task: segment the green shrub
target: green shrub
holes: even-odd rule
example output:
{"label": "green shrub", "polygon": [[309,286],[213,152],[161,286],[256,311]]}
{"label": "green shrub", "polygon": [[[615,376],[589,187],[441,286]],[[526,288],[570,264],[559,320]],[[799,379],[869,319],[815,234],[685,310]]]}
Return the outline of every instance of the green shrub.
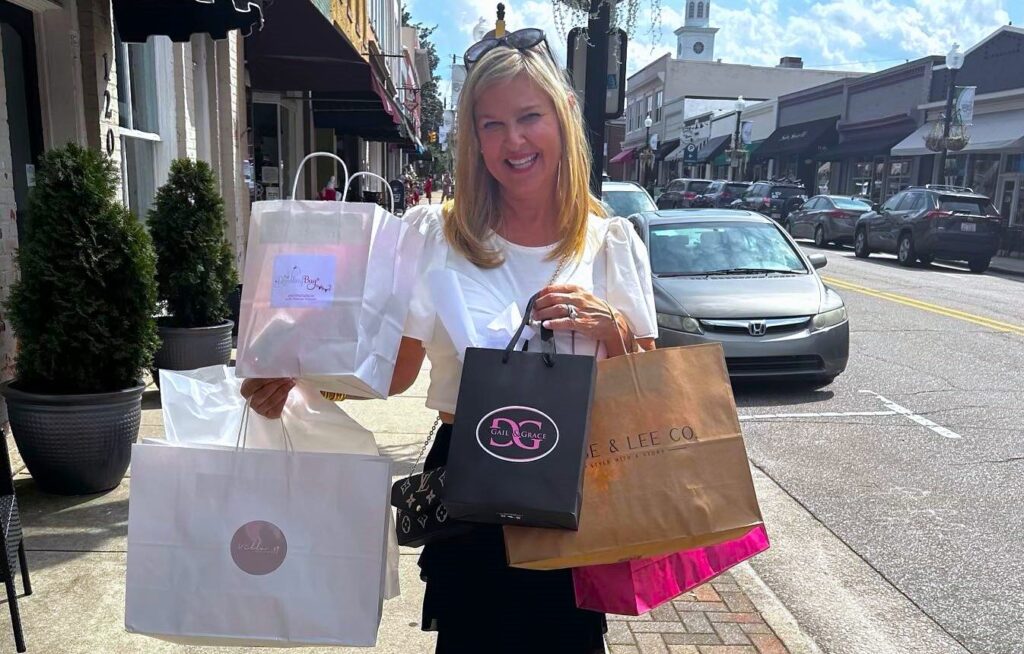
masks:
{"label": "green shrub", "polygon": [[229,314],[228,296],[238,283],[231,250],[225,237],[223,204],[213,172],[206,162],[178,159],[172,163],[168,182],[160,188],[147,220],[157,255],[157,283],[159,301],[165,302],[169,317],[160,323],[175,327],[204,327],[222,324]]}
{"label": "green shrub", "polygon": [[41,155],[29,202],[30,218],[26,233],[21,235],[17,258],[21,278],[13,285],[8,305],[12,325],[18,341],[17,387],[25,391],[52,394],[93,393],[119,390],[135,386],[150,363],[158,342],[153,316],[156,309],[155,256],[148,232],[117,199],[118,171],[104,154],[72,144]]}

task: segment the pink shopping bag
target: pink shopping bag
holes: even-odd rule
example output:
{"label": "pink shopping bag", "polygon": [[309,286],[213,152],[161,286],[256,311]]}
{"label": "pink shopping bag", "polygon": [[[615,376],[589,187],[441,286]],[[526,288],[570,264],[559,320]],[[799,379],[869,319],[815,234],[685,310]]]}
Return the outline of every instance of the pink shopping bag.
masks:
{"label": "pink shopping bag", "polygon": [[710,580],[732,567],[770,548],[767,534],[763,525],[754,528],[743,537],[716,545],[657,557],[619,563],[579,567],[572,569],[576,603],[579,608],[613,614],[638,615],[645,613]]}

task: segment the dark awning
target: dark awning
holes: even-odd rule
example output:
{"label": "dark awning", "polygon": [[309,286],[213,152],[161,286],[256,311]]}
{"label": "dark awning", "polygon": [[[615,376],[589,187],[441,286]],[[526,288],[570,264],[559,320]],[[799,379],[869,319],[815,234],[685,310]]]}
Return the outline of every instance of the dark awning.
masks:
{"label": "dark awning", "polygon": [[892,147],[914,132],[917,127],[916,121],[908,116],[902,116],[886,122],[875,121],[840,126],[839,134],[840,140],[839,144],[815,155],[815,159],[823,161],[834,161],[852,157],[887,156]]}
{"label": "dark awning", "polygon": [[809,155],[815,155],[819,148],[835,145],[838,139],[838,133],[836,129],[837,116],[778,128],[765,140],[754,155],[755,159],[777,158],[783,156],[805,153]]}
{"label": "dark awning", "polygon": [[150,35],[166,35],[174,42],[187,42],[194,33],[209,33],[213,39],[224,39],[231,30],[240,29],[245,36],[262,28],[263,20],[261,9],[256,3],[245,0],[113,0],[113,11],[118,34],[123,42],[145,42]]}
{"label": "dark awning", "polygon": [[655,161],[661,161],[678,147],[680,140],[677,138],[668,140],[661,144],[660,144],[655,153]]}
{"label": "dark awning", "polygon": [[309,0],[278,0],[264,9],[265,28],[245,39],[246,60],[252,88],[267,91],[369,92],[371,87],[369,65],[341,31]]}
{"label": "dark awning", "polygon": [[706,142],[698,149],[697,158],[697,163],[705,163],[713,159],[723,151],[731,139],[730,135],[715,137],[710,139]]}

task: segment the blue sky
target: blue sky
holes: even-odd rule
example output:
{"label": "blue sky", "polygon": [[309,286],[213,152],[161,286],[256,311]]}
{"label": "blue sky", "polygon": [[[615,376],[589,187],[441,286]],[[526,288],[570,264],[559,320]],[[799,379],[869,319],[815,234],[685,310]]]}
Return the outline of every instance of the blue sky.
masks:
{"label": "blue sky", "polygon": [[[802,56],[806,67],[840,70],[875,71],[929,54],[945,54],[952,42],[959,42],[965,50],[1007,22],[1024,27],[1024,0],[711,0],[711,26],[720,28],[715,42],[716,57],[733,64],[776,65],[782,55]],[[438,72],[445,79],[449,78],[451,54],[461,55],[472,42],[472,30],[481,16],[493,21],[497,0],[403,0],[416,21],[439,25],[434,37],[442,62]],[[631,38],[627,65],[630,74],[665,53],[675,51],[675,29],[684,23],[684,0],[633,0],[639,7],[635,31]],[[504,0],[508,29],[537,26],[546,30],[552,45],[564,62],[565,36],[558,26],[551,0]],[[576,24],[564,24],[565,30]]]}

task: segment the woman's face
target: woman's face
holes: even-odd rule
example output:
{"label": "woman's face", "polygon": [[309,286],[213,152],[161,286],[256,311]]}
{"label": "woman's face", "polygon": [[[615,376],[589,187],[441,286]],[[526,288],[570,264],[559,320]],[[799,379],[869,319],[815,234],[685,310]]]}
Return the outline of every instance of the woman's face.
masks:
{"label": "woman's face", "polygon": [[548,95],[535,83],[525,75],[519,75],[506,82],[493,84],[482,91],[475,105],[474,119],[484,161],[489,172],[500,184],[503,193],[519,195],[550,194],[554,187],[562,151],[562,136],[554,104]]}

